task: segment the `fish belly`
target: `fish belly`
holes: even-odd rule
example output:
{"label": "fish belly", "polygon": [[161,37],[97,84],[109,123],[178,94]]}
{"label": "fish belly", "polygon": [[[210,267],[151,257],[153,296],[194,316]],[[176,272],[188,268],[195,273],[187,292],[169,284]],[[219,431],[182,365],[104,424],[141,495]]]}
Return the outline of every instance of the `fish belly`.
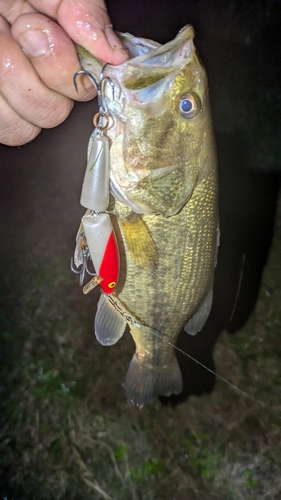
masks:
{"label": "fish belly", "polygon": [[[217,249],[218,218],[217,199],[217,181],[216,172],[212,171],[197,184],[191,197],[179,213],[174,216],[166,218],[162,216],[141,216],[157,249],[158,259],[157,263],[148,269],[137,264],[130,254],[125,237],[122,243],[125,250],[121,257],[120,287],[116,289],[114,296],[120,308],[133,320],[129,326],[136,345],[136,352],[131,362],[125,383],[126,396],[129,403],[141,406],[149,402],[158,395],[168,395],[182,392],[182,379],[173,348],[168,342],[175,343],[181,329],[197,312],[212,288]],[[146,246],[143,244],[139,246],[145,250]]]}

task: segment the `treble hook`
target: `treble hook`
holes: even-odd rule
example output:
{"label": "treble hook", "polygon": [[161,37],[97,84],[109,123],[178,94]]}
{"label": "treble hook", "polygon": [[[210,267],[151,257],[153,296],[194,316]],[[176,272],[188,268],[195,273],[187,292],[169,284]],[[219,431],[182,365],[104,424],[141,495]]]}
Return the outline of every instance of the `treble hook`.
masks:
{"label": "treble hook", "polygon": [[106,108],[104,104],[103,94],[104,92],[104,83],[109,83],[111,87],[112,91],[113,101],[114,99],[114,84],[111,78],[107,76],[105,78],[104,75],[104,71],[106,67],[109,63],[106,63],[103,67],[100,74],[100,81],[99,83],[96,79],[89,71],[82,69],[76,72],[73,77],[74,85],[76,92],[78,92],[78,88],[76,80],[78,75],[82,74],[88,76],[88,77],[96,88],[98,93],[98,99],[99,111],[100,113],[104,113],[106,112]]}
{"label": "treble hook", "polygon": [[82,286],[84,281],[85,276],[85,272],[87,272],[88,275],[92,276],[96,276],[96,273],[91,273],[88,268],[87,263],[87,259],[88,257],[86,252],[83,252],[83,261],[81,267],[81,269],[77,268],[75,269],[74,265],[73,258],[71,258],[70,267],[72,272],[79,275],[79,285]]}

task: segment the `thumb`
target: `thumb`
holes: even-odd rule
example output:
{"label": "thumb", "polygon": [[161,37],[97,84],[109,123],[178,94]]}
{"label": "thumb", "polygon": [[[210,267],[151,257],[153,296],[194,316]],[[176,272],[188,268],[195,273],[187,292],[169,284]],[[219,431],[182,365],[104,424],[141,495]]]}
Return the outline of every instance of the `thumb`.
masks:
{"label": "thumb", "polygon": [[121,41],[114,32],[103,0],[53,0],[51,3],[50,0],[31,0],[30,3],[41,12],[43,12],[51,17],[55,18],[72,40],[86,49],[97,58],[105,62],[116,65],[121,64],[128,59],[128,55],[123,46]]}

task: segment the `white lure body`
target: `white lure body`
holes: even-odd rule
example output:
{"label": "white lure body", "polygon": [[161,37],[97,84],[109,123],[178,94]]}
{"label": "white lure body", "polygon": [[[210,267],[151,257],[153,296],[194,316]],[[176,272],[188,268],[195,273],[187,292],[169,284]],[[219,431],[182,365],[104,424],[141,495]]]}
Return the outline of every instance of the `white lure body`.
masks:
{"label": "white lure body", "polygon": [[93,136],[92,144],[85,173],[80,202],[85,208],[98,212],[103,212],[107,209],[109,201],[109,139],[99,131]]}

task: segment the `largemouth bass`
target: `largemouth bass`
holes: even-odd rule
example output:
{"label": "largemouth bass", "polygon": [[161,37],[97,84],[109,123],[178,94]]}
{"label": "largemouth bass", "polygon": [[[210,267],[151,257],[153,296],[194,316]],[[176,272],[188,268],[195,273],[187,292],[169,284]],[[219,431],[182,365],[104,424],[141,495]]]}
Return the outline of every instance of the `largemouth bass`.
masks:
{"label": "largemouth bass", "polygon": [[[109,155],[110,196],[107,210],[114,228],[120,256],[120,271],[117,283],[112,294],[102,292],[95,320],[95,335],[102,345],[112,345],[119,340],[128,324],[137,348],[125,378],[125,392],[128,403],[141,407],[159,395],[179,394],[182,390],[182,377],[172,345],[183,327],[192,336],[202,329],[211,310],[213,281],[218,242],[218,188],[216,151],[211,119],[206,72],[200,62],[193,43],[194,31],[191,26],[185,26],[175,39],[163,46],[156,42],[135,37],[129,34],[119,34],[131,58],[120,66],[105,65],[104,74],[111,85],[104,85],[103,98],[110,123],[106,131],[110,146]],[[104,65],[80,47],[78,51],[82,67],[98,80]],[[91,214],[88,210],[78,236],[79,242],[85,236],[83,230]]]}

